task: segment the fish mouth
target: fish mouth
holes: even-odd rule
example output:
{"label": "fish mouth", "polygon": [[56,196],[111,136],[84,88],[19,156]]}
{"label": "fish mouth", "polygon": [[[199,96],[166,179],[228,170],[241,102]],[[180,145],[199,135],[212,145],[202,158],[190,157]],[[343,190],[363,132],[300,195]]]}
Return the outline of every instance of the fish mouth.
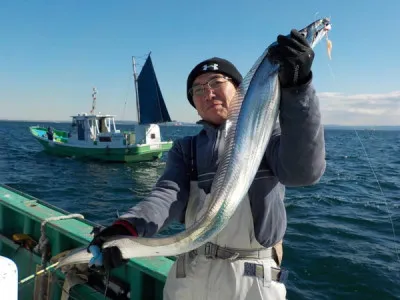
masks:
{"label": "fish mouth", "polygon": [[328,32],[329,31],[330,31],[332,27],[330,22],[329,21],[326,25],[325,23],[325,26],[323,30]]}
{"label": "fish mouth", "polygon": [[332,27],[331,23],[330,18],[325,18],[321,20],[323,26],[322,30],[325,31],[329,31],[333,28]]}
{"label": "fish mouth", "polygon": [[331,23],[330,18],[325,18],[315,21],[308,26],[298,31],[303,35],[303,36],[309,43],[312,46],[319,42],[322,38],[328,34],[332,27]]}

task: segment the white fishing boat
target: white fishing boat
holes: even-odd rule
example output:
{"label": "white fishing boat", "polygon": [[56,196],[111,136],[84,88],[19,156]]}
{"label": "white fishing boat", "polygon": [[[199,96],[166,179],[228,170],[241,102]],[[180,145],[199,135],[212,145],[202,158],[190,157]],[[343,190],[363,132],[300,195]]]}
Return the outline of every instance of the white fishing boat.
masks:
{"label": "white fishing boat", "polygon": [[162,140],[159,123],[172,122],[163,98],[154,69],[151,58],[149,54],[139,76],[137,76],[135,59],[132,58],[136,97],[138,124],[134,126],[134,131],[122,131],[116,127],[115,115],[101,114],[94,114],[97,92],[94,87],[92,95],[93,100],[91,113],[82,113],[72,116],[71,130],[66,131],[38,126],[31,126],[30,131],[33,136],[44,148],[46,152],[62,156],[68,156],[106,161],[127,162],[152,161],[160,158],[164,152],[168,151],[172,146],[172,140],[166,141]]}

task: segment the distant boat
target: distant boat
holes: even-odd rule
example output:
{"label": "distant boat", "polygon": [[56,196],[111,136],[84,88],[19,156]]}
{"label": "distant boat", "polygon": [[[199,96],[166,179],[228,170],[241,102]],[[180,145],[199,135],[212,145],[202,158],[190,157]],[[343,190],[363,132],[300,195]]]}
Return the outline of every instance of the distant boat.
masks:
{"label": "distant boat", "polygon": [[31,133],[39,142],[47,152],[61,156],[68,156],[106,161],[125,162],[131,162],[150,161],[158,159],[172,147],[173,141],[162,141],[159,124],[171,121],[170,117],[161,92],[151,59],[149,54],[139,76],[137,76],[135,60],[132,58],[135,87],[138,120],[138,124],[134,126],[134,132],[122,132],[116,127],[114,115],[102,114],[94,114],[97,92],[94,87],[92,95],[93,101],[91,113],[78,114],[72,117],[72,124],[69,132],[37,126],[29,127]]}

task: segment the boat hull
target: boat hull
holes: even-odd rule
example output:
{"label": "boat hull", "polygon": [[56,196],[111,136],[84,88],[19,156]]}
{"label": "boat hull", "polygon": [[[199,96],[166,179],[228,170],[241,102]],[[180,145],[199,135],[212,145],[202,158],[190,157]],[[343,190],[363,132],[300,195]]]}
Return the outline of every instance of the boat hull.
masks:
{"label": "boat hull", "polygon": [[172,141],[162,142],[155,144],[132,145],[120,147],[116,147],[112,145],[101,145],[98,143],[93,142],[93,145],[88,145],[88,143],[82,143],[82,145],[77,145],[69,144],[64,132],[59,131],[55,131],[55,137],[53,141],[47,139],[42,133],[44,133],[45,129],[38,127],[31,127],[30,130],[33,136],[43,147],[46,152],[54,155],[66,157],[72,157],[82,159],[97,160],[111,162],[138,162],[153,161],[159,159],[164,152],[168,152],[171,148],[173,143]]}

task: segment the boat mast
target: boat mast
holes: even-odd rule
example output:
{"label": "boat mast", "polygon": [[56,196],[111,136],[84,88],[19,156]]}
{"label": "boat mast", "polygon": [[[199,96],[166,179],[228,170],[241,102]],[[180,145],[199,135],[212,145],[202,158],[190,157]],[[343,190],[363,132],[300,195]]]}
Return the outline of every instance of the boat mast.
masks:
{"label": "boat mast", "polygon": [[97,91],[95,87],[93,87],[92,94],[92,108],[90,112],[92,114],[94,114],[95,109],[96,105],[96,99]]}
{"label": "boat mast", "polygon": [[139,99],[138,90],[137,79],[136,64],[134,56],[132,56],[133,73],[134,79],[135,90],[136,98],[137,115],[137,119],[139,125],[140,123],[140,108]]}

